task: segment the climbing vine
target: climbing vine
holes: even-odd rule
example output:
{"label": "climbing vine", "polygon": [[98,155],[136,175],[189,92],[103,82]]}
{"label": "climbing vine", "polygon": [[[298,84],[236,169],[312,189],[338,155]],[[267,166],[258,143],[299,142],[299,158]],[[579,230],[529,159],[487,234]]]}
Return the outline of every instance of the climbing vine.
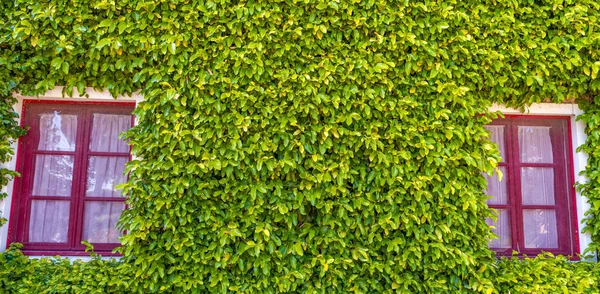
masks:
{"label": "climbing vine", "polygon": [[[130,179],[123,189],[130,207],[123,215],[119,225],[128,232],[121,240],[123,289],[130,292],[387,292],[492,292],[509,287],[492,274],[511,266],[499,267],[486,242],[493,236],[484,219],[493,215],[486,205],[485,180],[481,172],[492,172],[500,157],[483,126],[491,120],[487,109],[494,102],[516,107],[547,100],[558,103],[576,97],[598,95],[600,5],[595,1],[335,1],[72,0],[17,0],[0,3],[0,91],[4,98],[17,91],[25,95],[38,95],[63,84],[66,95],[89,86],[110,91],[115,96],[140,90],[145,100],[135,111],[139,123],[126,134],[138,159],[129,163]],[[8,115],[0,130],[14,140],[21,132],[13,122],[12,98],[5,98],[0,106]],[[598,222],[595,205],[586,221],[596,243]],[[586,118],[588,133],[594,135],[596,116],[592,110]],[[594,203],[596,186],[592,180],[583,192]],[[592,137],[584,149],[591,153],[596,145]],[[0,160],[7,161],[11,149],[3,148]],[[592,179],[597,165],[590,165],[586,173]]]}

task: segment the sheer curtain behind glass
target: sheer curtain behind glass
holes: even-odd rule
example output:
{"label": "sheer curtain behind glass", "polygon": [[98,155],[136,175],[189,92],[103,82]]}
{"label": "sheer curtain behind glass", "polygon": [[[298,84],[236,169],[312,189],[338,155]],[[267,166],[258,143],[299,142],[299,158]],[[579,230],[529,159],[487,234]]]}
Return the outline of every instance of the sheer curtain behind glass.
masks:
{"label": "sheer curtain behind glass", "polygon": [[[511,246],[510,218],[509,211],[504,208],[495,208],[498,212],[498,218],[496,222],[494,222],[490,219],[485,220],[488,224],[495,227],[493,230],[496,235],[498,235],[498,239],[490,240],[489,245],[492,248],[510,248]],[[508,205],[508,199],[507,180],[508,172],[505,166],[499,166],[498,168],[503,176],[502,181],[500,181],[496,172],[491,176],[484,174],[487,180],[488,184],[486,193],[493,197],[488,200],[488,205]],[[501,125],[489,125],[485,127],[490,134],[491,141],[497,144],[501,155],[504,161],[506,155],[505,138],[505,126]]]}
{"label": "sheer curtain behind glass", "polygon": [[[32,196],[53,197],[46,200],[31,200],[31,212],[29,220],[29,242],[39,242],[62,243],[67,242],[69,220],[70,216],[70,202],[73,178],[74,154],[69,154],[75,151],[78,115],[67,115],[54,112],[40,114],[38,122],[39,126],[38,130],[40,135],[36,150],[43,151],[60,151],[66,155],[45,155],[41,154],[35,155],[35,170],[33,178]],[[64,200],[57,200],[56,198],[64,198]]]}
{"label": "sheer curtain behind glass", "polygon": [[125,182],[127,178],[124,172],[125,165],[128,160],[129,147],[124,141],[119,139],[119,134],[129,129],[131,125],[131,115],[102,114],[94,113],[93,118],[92,133],[89,148],[90,152],[102,152],[102,155],[92,155],[88,157],[88,164],[86,190],[86,199],[95,198],[114,198],[121,201],[96,201],[86,200],[84,207],[84,222],[82,238],[92,243],[117,243],[120,233],[115,226],[124,207],[120,191],[116,189],[117,185]]}
{"label": "sheer curtain behind glass", "polygon": [[[527,209],[527,205],[555,205],[554,176],[554,167],[535,167],[527,166],[521,168],[521,192],[523,208],[523,223],[525,248],[558,248],[558,234],[556,220],[556,211],[553,209]],[[541,163],[550,164],[554,163],[552,143],[550,133],[552,128],[548,126],[518,126],[518,133],[519,147],[521,163],[525,165],[529,163]]]}
{"label": "sheer curtain behind glass", "polygon": [[90,139],[90,151],[128,153],[129,151],[129,147],[125,141],[119,139],[119,134],[127,130],[131,127],[131,115],[104,114],[96,113],[93,116],[93,128]]}

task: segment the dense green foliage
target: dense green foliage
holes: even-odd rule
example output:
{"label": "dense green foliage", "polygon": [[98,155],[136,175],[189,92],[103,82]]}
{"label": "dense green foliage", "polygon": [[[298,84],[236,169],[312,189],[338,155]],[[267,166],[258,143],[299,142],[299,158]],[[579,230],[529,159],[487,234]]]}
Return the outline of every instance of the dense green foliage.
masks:
{"label": "dense green foliage", "polygon": [[595,262],[572,262],[561,256],[555,257],[549,254],[521,260],[515,257],[511,259],[502,259],[498,264],[498,268],[492,278],[494,281],[496,291],[500,293],[600,293],[600,265]]}
{"label": "dense green foliage", "polygon": [[[73,0],[14,0],[0,3],[0,73],[2,92],[20,91],[27,95],[41,94],[57,85],[82,89],[87,86],[110,89],[114,95],[140,90],[146,100],[135,110],[140,123],[127,134],[139,159],[131,163],[130,181],[123,187],[131,207],[119,222],[129,233],[122,238],[124,259],[120,266],[128,292],[386,292],[480,292],[509,289],[522,291],[511,269],[528,271],[541,283],[534,266],[561,264],[561,269],[583,279],[591,264],[569,265],[562,260],[501,264],[504,280],[494,281],[496,262],[486,243],[491,233],[484,219],[490,216],[482,171],[491,172],[499,158],[495,146],[488,141],[483,125],[490,120],[487,109],[493,101],[518,106],[549,99],[558,103],[567,98],[598,94],[600,5],[594,0],[568,1],[311,1]],[[72,267],[83,274],[104,267],[99,260],[88,267],[78,263]],[[587,222],[593,228],[600,226],[596,206]],[[17,256],[28,269],[50,261],[27,261]],[[595,198],[595,183],[584,189],[591,200]],[[590,165],[587,173],[595,173],[598,165]],[[3,128],[14,134],[16,125]],[[598,243],[598,231],[593,231],[594,242]],[[112,281],[101,277],[100,286]],[[557,279],[568,288],[577,286]]]}
{"label": "dense green foliage", "polygon": [[122,275],[126,271],[122,270],[126,265],[114,260],[103,260],[99,258],[94,258],[89,261],[71,261],[66,258],[47,258],[33,259],[29,258],[19,251],[17,246],[12,246],[7,251],[0,254],[0,294],[9,293],[13,294],[20,293],[26,294],[35,293],[44,294],[57,293],[87,293],[91,294],[106,293],[125,293],[127,277]]}
{"label": "dense green foliage", "polygon": [[[66,293],[130,293],[128,285],[132,279],[132,272],[126,263],[95,258],[85,262],[56,258],[48,258],[32,259],[25,256],[14,246],[7,251],[0,254],[0,294],[9,293],[38,293],[43,294]],[[590,262],[571,262],[561,256],[555,257],[548,254],[532,258],[520,259],[516,258],[508,259],[503,259],[493,265],[493,271],[485,271],[495,288],[488,293],[600,293],[600,264]]]}
{"label": "dense green foliage", "polygon": [[[0,91],[0,162],[8,162],[13,154],[13,150],[12,145],[16,139],[24,134],[24,130],[19,127],[15,120],[18,116],[13,110],[12,106],[15,101],[16,100],[8,95],[8,88],[4,94]],[[19,174],[14,171],[10,170],[0,166],[0,187],[6,186],[11,179],[12,179]],[[4,192],[0,190],[0,201],[8,195]],[[5,224],[7,220],[4,218],[0,218],[0,226]]]}

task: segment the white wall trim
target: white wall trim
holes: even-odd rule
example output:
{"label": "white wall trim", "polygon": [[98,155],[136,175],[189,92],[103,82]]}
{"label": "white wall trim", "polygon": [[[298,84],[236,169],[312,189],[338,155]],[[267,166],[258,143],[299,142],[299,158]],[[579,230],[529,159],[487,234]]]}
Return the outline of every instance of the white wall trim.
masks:
{"label": "white wall trim", "polygon": [[[588,155],[582,152],[577,152],[576,149],[585,143],[587,137],[585,133],[585,123],[576,120],[577,116],[584,112],[575,104],[536,103],[526,108],[522,112],[517,109],[509,108],[496,104],[489,108],[490,113],[498,111],[505,114],[543,115],[569,116],[572,133],[573,166],[575,183],[583,183],[587,182],[587,178],[580,174],[586,167],[588,159]],[[585,217],[585,212],[591,208],[587,200],[587,198],[576,192],[576,204],[578,227],[579,243],[581,254],[587,249],[591,242],[591,236],[587,233],[581,233],[584,226],[581,222]]]}
{"label": "white wall trim", "polygon": [[[81,97],[77,89],[73,89],[73,97],[63,97],[63,93],[64,87],[58,86],[38,97],[23,96],[18,93],[13,93],[13,96],[18,100],[13,106],[14,111],[20,115],[17,121],[20,125],[20,118],[22,114],[24,100],[58,100],[80,102],[134,102],[138,104],[144,100],[143,96],[138,92],[132,94],[132,96],[117,96],[117,98],[112,97],[108,90],[98,91],[91,88],[86,88],[86,92],[90,98]],[[0,201],[0,217],[8,218],[8,223],[0,227],[0,252],[6,250],[7,246],[8,230],[11,221],[10,217],[10,213],[13,197],[14,181],[10,181],[7,186],[1,188],[8,196],[4,199]],[[15,154],[9,162],[0,163],[1,167],[16,171],[16,158],[18,141],[11,144]],[[84,257],[68,257],[72,259],[88,260],[91,258],[83,256]]]}
{"label": "white wall trim", "polygon": [[517,109],[505,107],[505,106],[497,104],[493,104],[488,110],[491,112],[499,111],[505,114],[513,114],[536,115],[548,115],[571,116],[576,116],[582,114],[583,112],[578,106],[577,104],[567,104],[545,103],[535,103],[530,106],[525,108],[523,112]]}
{"label": "white wall trim", "polygon": [[[95,88],[87,87],[84,94],[78,92],[77,88],[73,88],[72,92],[72,96],[63,96],[63,92],[66,87],[61,86],[57,86],[53,89],[48,91],[39,97],[40,100],[54,99],[55,100],[64,100],[81,101],[81,99],[85,99],[85,101],[100,101],[113,100],[122,101],[129,100],[142,101],[143,97],[140,93],[140,91],[135,92],[130,96],[126,96],[120,95],[115,98],[110,93],[107,89],[100,91],[93,89]],[[17,98],[36,99],[38,97],[25,96],[21,95],[21,94],[17,92],[13,93],[13,97]],[[81,95],[87,94],[89,98]]]}

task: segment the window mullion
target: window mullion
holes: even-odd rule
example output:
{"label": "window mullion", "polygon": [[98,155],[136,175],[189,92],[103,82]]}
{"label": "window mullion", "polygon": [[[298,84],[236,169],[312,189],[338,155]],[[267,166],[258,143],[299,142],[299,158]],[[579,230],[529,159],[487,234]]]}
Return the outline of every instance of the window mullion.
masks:
{"label": "window mullion", "polygon": [[78,167],[76,171],[77,177],[74,177],[74,184],[77,188],[73,196],[73,205],[75,210],[72,216],[71,223],[72,234],[71,249],[74,250],[80,246],[83,215],[82,206],[83,208],[83,199],[85,195],[85,190],[87,175],[87,154],[89,142],[90,130],[90,111],[85,107],[81,112],[82,119],[81,130],[81,135],[78,139],[77,144],[78,148],[77,157]]}
{"label": "window mullion", "polygon": [[[569,200],[570,198],[566,183],[569,183],[569,179],[566,176],[567,161],[565,157],[565,147],[563,142],[565,142],[567,138],[560,138],[560,135],[564,133],[562,121],[553,123],[550,134],[553,146],[553,154],[554,160],[557,165],[554,169],[555,177],[555,191],[554,200],[558,207],[554,209],[556,214],[557,224],[557,233],[559,250],[563,251],[569,249],[570,240],[572,240],[568,233],[569,232],[570,222],[568,211],[570,209]],[[565,195],[565,197],[556,197],[559,195]]]}
{"label": "window mullion", "polygon": [[[32,203],[31,203],[33,176],[33,172],[23,172],[25,171],[34,170],[35,158],[34,156],[28,156],[22,164],[21,193],[25,196],[22,201],[23,201],[21,206],[22,212],[18,213],[20,220],[19,218],[18,240],[25,243],[29,242],[29,234],[28,232],[30,224],[31,208]],[[39,139],[39,122],[34,119],[39,113],[37,110],[27,109],[27,114],[24,107],[23,117],[25,126],[31,126],[30,131],[25,136],[20,139],[24,145],[23,150],[24,154],[32,154],[35,149],[35,145]]]}
{"label": "window mullion", "polygon": [[512,189],[510,200],[511,200],[512,215],[513,243],[513,250],[522,251],[524,245],[522,229],[523,226],[522,219],[521,180],[520,167],[520,156],[518,132],[518,120],[510,120],[509,127],[510,141],[509,139],[510,147],[510,156],[508,156],[510,161],[512,179],[512,183],[510,185]]}

